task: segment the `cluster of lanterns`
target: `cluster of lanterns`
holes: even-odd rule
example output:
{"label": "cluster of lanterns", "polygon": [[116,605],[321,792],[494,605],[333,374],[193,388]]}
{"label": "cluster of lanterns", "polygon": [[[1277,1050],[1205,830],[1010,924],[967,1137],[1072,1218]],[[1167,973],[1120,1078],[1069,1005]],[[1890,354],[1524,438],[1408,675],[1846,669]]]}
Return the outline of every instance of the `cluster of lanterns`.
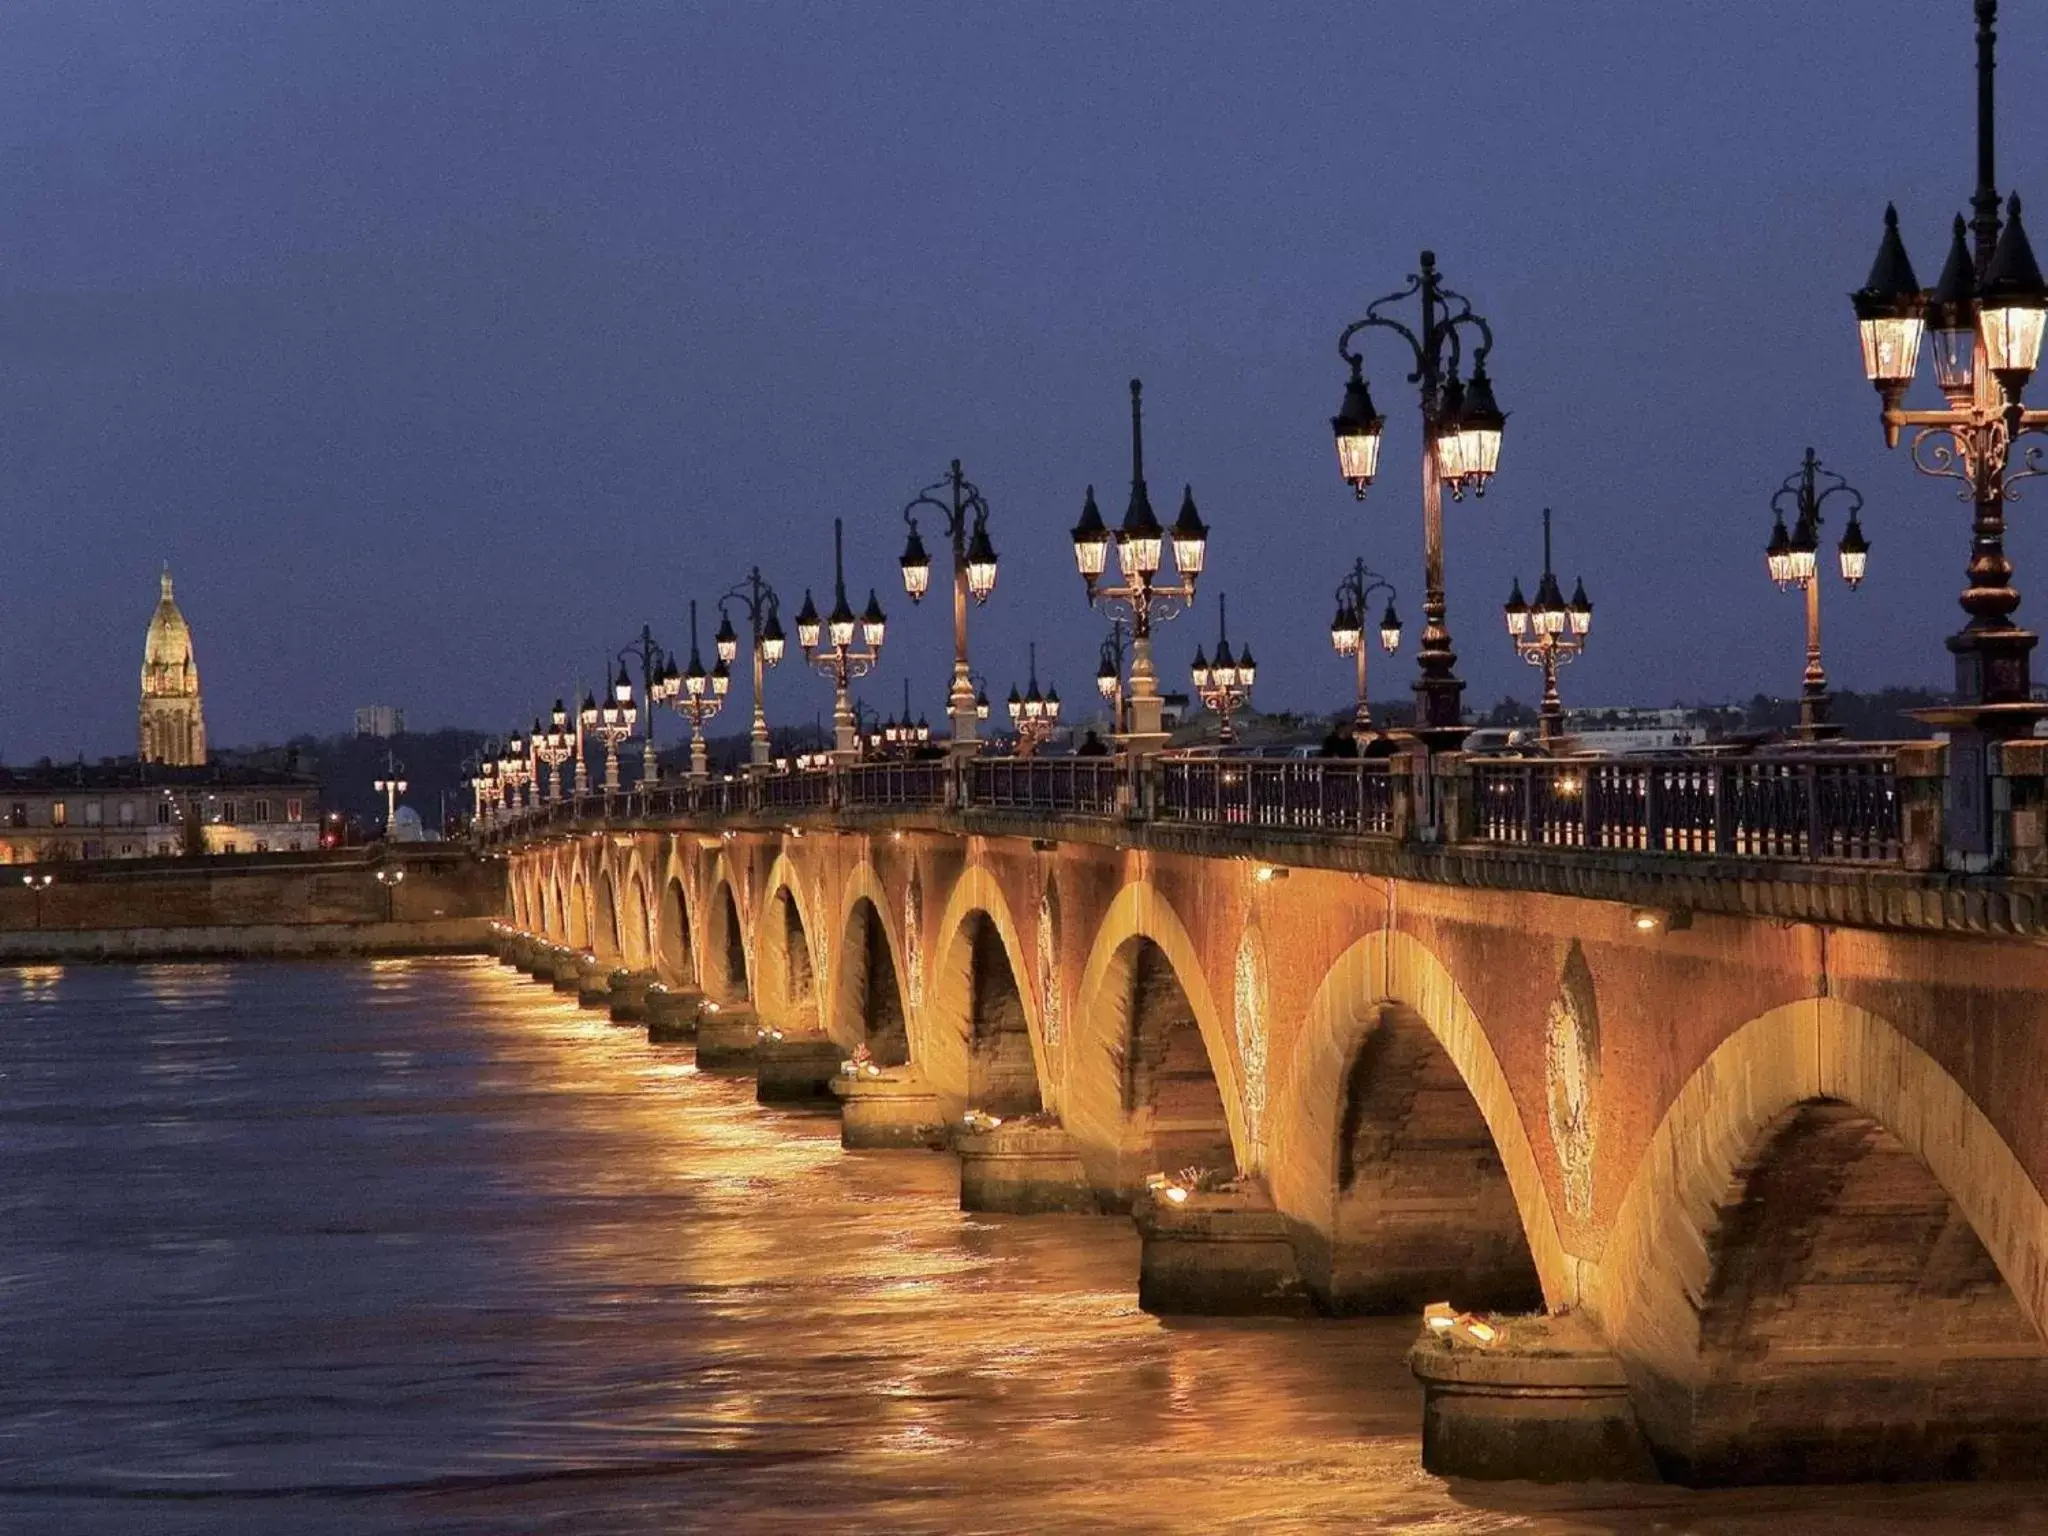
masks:
{"label": "cluster of lanterns", "polygon": [[[1936,383],[1954,407],[1969,404],[1976,390],[1975,363],[1978,344],[1982,343],[1987,367],[2015,402],[2038,362],[2048,310],[2048,290],[2021,222],[2019,197],[2015,194],[2008,202],[2008,216],[1981,282],[1967,245],[1965,220],[1956,215],[1947,259],[1935,288],[1922,291],[1901,239],[1895,206],[1887,206],[1879,251],[1865,286],[1853,294],[1867,379],[1877,388],[1887,412],[1895,411],[1917,373],[1922,344],[1931,336]],[[1897,425],[1887,421],[1887,441],[1896,443]]]}
{"label": "cluster of lanterns", "polygon": [[[1497,404],[1483,360],[1476,365],[1469,384],[1461,383],[1454,367],[1444,382],[1431,425],[1431,448],[1439,481],[1459,500],[1468,491],[1481,498],[1497,468],[1505,419]],[[1331,421],[1342,476],[1361,501],[1377,473],[1385,419],[1375,408],[1360,359],[1354,358],[1339,412]]]}

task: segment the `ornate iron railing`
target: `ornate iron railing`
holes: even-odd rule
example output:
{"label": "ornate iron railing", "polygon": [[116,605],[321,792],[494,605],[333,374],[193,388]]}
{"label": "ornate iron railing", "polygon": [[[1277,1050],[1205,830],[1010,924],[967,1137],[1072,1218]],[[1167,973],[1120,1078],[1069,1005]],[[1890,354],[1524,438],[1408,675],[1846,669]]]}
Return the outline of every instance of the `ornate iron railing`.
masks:
{"label": "ornate iron railing", "polygon": [[1385,835],[1395,832],[1395,770],[1387,759],[1331,759],[1275,760],[1218,758],[1214,759],[1167,759],[1160,766],[1160,787],[1156,810],[1160,819],[1214,825]]}
{"label": "ornate iron railing", "polygon": [[1659,756],[1639,758],[1481,761],[1474,768],[1477,832],[1482,839],[1507,844],[1645,852],[1874,863],[1898,861],[1902,850],[1902,820],[1893,757],[1888,753],[1764,754],[1752,757]]}
{"label": "ornate iron railing", "polygon": [[943,760],[862,762],[837,769],[841,805],[850,808],[925,808],[946,805],[952,780],[951,765]]}
{"label": "ornate iron railing", "polygon": [[1116,815],[1123,769],[1109,757],[1031,757],[978,759],[971,762],[968,780],[968,804],[975,809],[1030,811],[1108,817]]}

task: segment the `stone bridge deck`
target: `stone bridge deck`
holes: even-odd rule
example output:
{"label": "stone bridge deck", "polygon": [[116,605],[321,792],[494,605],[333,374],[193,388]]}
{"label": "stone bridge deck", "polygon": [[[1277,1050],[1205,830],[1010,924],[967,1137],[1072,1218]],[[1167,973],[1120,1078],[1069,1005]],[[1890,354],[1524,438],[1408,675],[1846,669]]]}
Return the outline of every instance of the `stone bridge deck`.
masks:
{"label": "stone bridge deck", "polygon": [[[529,813],[492,834],[509,864],[508,954],[595,1002],[696,1026],[700,1064],[751,1065],[763,1094],[836,1094],[848,1144],[951,1144],[961,1157],[963,1201],[988,1208],[1133,1210],[1147,1238],[1140,1299],[1161,1310],[1390,1310],[1448,1300],[1455,1315],[1416,1352],[1430,1394],[1424,1456],[1441,1469],[1512,1475],[1665,1475],[1696,1481],[2037,1474],[2048,1437],[2048,953],[2038,944],[2044,887],[2027,871],[2039,802],[2016,772],[2001,796],[2005,876],[1939,871],[1939,753],[1910,753],[1637,764],[1164,762],[1134,775],[1112,761],[909,763],[597,796]],[[1493,1315],[1492,1332],[1455,1321],[1457,1309]]]}

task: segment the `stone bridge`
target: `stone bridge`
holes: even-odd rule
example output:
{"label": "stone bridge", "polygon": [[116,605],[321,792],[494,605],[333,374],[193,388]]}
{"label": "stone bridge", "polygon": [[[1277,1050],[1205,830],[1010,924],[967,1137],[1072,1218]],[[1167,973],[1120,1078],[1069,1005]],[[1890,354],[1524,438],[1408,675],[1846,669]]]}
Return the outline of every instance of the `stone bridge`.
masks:
{"label": "stone bridge", "polygon": [[[1814,801],[1794,804],[1799,833],[1774,842],[1724,782],[1693,832],[1679,810],[1594,814],[1587,767],[1545,762],[1533,788],[1474,765],[1155,764],[1145,785],[1079,759],[997,772],[919,765],[601,796],[539,809],[495,835],[509,868],[505,957],[665,1036],[695,1030],[702,1065],[755,1071],[763,1097],[838,1096],[848,1146],[947,1145],[961,1158],[963,1204],[975,1209],[1132,1211],[1145,1238],[1140,1300],[1157,1311],[1411,1312],[1449,1301],[1414,1351],[1427,1390],[1424,1459],[1437,1470],[1508,1476],[1663,1476],[1693,1482],[2037,1475],[2048,1439],[2048,966],[2041,881],[1916,869],[1915,846],[1939,847],[1939,758],[1886,758],[1875,833],[1837,836]],[[1578,796],[1578,830],[1547,831],[1542,797]]]}

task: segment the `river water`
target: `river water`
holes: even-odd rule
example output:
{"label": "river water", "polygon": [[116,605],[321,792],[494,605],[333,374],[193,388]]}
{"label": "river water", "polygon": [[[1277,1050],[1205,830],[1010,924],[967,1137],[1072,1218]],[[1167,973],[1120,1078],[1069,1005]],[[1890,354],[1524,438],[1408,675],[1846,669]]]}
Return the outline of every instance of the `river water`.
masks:
{"label": "river water", "polygon": [[942,1154],[841,1152],[832,1117],[757,1108],[747,1081],[697,1075],[686,1048],[661,1048],[481,959],[0,971],[0,1533],[875,1531],[1835,1532],[2048,1530],[2048,1487],[1686,1491],[1444,1483],[1418,1469],[1419,1395],[1401,1362],[1413,1322],[1164,1324],[1135,1310],[1136,1241],[1118,1218],[986,1218],[957,1211],[955,1166]]}

